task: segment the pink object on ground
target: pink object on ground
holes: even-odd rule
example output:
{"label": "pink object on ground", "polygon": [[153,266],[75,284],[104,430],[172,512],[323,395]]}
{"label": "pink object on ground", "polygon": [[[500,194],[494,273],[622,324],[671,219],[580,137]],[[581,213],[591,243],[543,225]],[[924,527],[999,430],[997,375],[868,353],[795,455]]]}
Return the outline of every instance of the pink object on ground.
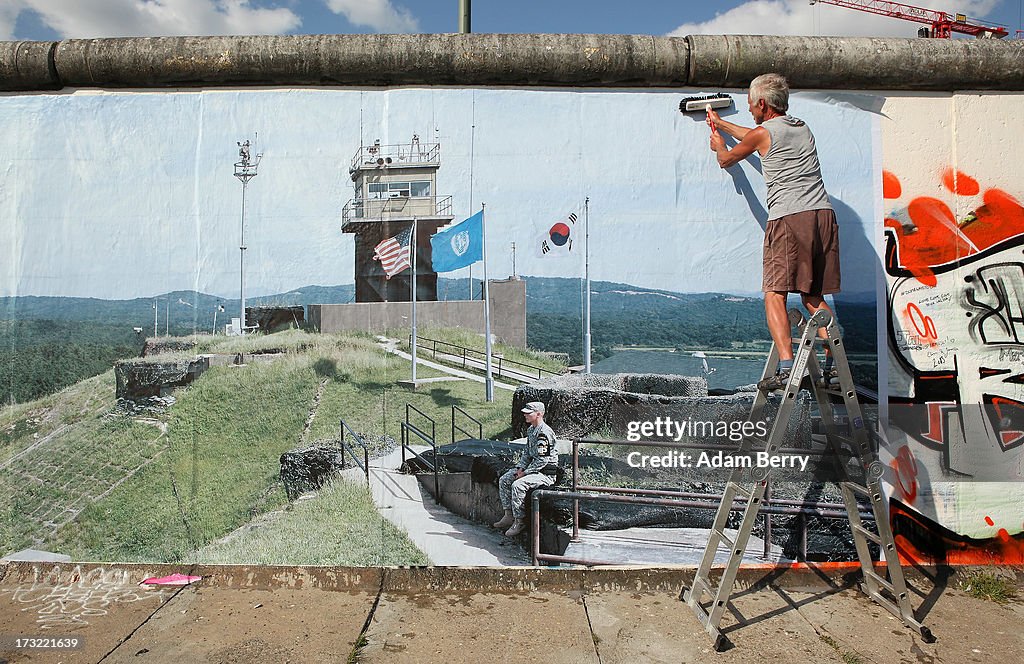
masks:
{"label": "pink object on ground", "polygon": [[188,585],[194,582],[201,580],[202,576],[192,576],[176,573],[171,575],[162,577],[151,577],[146,579],[141,582],[142,585],[170,585],[181,586]]}

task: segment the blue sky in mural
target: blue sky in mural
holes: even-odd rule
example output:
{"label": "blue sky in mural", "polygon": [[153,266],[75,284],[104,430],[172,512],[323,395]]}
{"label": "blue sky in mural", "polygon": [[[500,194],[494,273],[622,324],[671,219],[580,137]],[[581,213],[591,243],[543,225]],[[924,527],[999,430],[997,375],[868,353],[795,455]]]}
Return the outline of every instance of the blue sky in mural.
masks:
{"label": "blue sky in mural", "polygon": [[[457,28],[457,0],[0,0],[0,39],[40,39],[197,34],[299,34],[371,32],[454,32]],[[689,34],[705,33],[790,34],[915,37],[918,27],[916,23],[803,0],[725,0],[718,2],[687,0],[639,0],[632,2],[601,0],[520,0],[503,2],[478,0],[473,6],[473,32],[566,33]],[[961,12],[981,22],[1006,26],[1012,36],[1021,25],[1023,0],[915,0],[909,4],[952,12]]]}
{"label": "blue sky in mural", "polygon": [[[355,195],[347,167],[361,144],[409,144],[416,133],[424,143],[441,143],[436,196],[452,195],[452,215],[461,220],[486,203],[490,275],[502,277],[512,272],[510,242],[516,242],[519,275],[579,277],[579,260],[552,261],[534,250],[552,224],[574,211],[582,218],[583,199],[590,197],[592,278],[676,291],[751,293],[759,291],[764,185],[755,162],[722,172],[708,148],[708,131],[699,114],[679,114],[680,91],[465,90],[437,89],[218,91],[163,93],[106,92],[8,97],[0,106],[0,215],[17,222],[0,226],[0,245],[11,248],[0,268],[1,295],[65,295],[128,298],[181,289],[229,296],[237,286],[240,185],[232,175],[238,141],[259,133],[258,150],[264,154],[257,178],[249,185],[247,201],[247,280],[254,295],[283,292],[310,284],[353,283],[353,237],[340,232],[342,206]],[[874,291],[872,236],[880,234],[877,115],[813,94],[797,94],[790,108],[816,131],[824,173],[843,231],[844,261],[862,268],[844,272],[844,293]],[[737,93],[732,119],[751,125],[742,93]]]}

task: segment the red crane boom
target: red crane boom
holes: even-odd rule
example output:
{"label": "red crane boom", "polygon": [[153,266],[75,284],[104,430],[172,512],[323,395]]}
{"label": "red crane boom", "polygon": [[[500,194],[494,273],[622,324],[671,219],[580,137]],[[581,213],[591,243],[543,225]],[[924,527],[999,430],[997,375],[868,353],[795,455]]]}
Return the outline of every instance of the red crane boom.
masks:
{"label": "red crane boom", "polygon": [[980,37],[1003,38],[1009,33],[1004,27],[988,26],[971,21],[963,14],[952,14],[942,11],[922,8],[907,4],[882,0],[810,0],[810,5],[819,2],[895,18],[928,24],[932,27],[928,36],[939,38],[950,38],[953,32]]}

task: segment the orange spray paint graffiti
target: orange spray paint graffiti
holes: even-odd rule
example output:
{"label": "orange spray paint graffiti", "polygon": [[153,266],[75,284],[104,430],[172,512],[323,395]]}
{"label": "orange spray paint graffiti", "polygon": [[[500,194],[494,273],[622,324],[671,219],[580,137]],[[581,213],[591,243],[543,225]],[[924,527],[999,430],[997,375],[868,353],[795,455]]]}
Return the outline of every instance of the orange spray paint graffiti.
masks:
{"label": "orange spray paint graffiti", "polygon": [[985,500],[944,512],[933,508],[932,483],[957,480],[1010,481],[999,473],[1019,474],[1024,462],[1024,377],[1019,368],[1024,361],[1024,208],[1019,199],[997,187],[987,187],[969,174],[949,167],[938,174],[939,182],[953,197],[971,197],[973,209],[958,218],[948,203],[933,196],[913,196],[900,208],[894,204],[907,193],[897,174],[885,170],[882,175],[882,194],[892,207],[885,217],[889,349],[895,361],[889,368],[890,440],[894,456],[889,465],[894,489],[892,521],[902,555],[915,559],[965,563],[1024,562],[1024,528],[1010,505]]}

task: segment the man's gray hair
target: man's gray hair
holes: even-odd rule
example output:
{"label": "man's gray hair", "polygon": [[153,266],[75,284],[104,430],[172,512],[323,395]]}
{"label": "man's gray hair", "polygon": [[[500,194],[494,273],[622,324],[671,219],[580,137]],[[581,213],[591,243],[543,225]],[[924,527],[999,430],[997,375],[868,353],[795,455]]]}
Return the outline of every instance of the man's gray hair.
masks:
{"label": "man's gray hair", "polygon": [[776,73],[766,73],[755,78],[750,82],[749,91],[752,102],[756,104],[759,100],[764,100],[768,106],[783,114],[788,111],[789,93],[789,86],[784,76]]}

